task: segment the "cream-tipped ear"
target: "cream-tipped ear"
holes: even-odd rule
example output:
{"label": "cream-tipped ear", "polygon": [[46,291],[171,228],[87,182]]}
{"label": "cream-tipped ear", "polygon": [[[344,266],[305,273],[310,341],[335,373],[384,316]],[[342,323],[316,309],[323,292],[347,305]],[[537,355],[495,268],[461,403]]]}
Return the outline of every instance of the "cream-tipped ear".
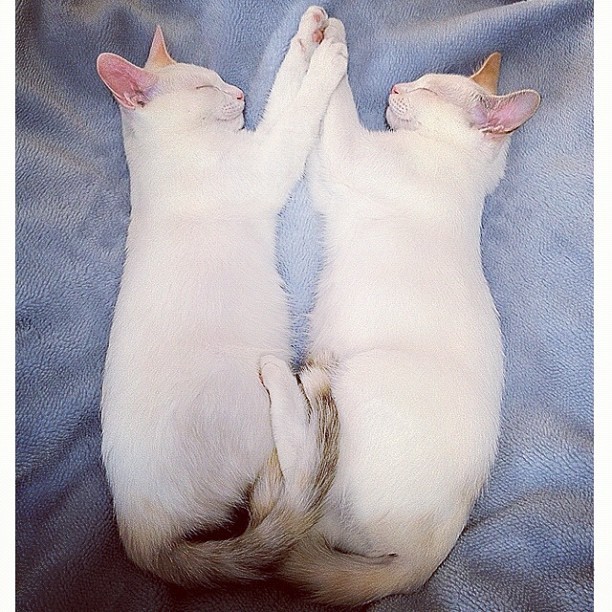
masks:
{"label": "cream-tipped ear", "polygon": [[475,82],[486,90],[491,94],[496,94],[499,77],[499,74],[501,62],[501,54],[498,52],[494,52],[487,58],[480,69],[470,77]]}
{"label": "cream-tipped ear", "polygon": [[162,30],[160,26],[158,25],[155,32],[148,58],[145,64],[145,68],[148,69],[162,68],[169,65],[176,63],[176,61],[172,59],[167,50]]}

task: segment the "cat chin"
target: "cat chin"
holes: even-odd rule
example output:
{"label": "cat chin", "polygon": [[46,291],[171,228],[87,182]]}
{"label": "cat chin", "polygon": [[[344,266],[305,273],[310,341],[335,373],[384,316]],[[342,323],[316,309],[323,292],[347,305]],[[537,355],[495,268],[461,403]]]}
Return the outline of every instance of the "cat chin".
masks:
{"label": "cat chin", "polygon": [[418,129],[419,125],[419,122],[412,118],[400,118],[394,110],[389,106],[386,111],[386,119],[387,123],[391,129],[395,131],[402,130],[414,131]]}
{"label": "cat chin", "polygon": [[220,129],[227,131],[237,132],[243,129],[245,122],[243,113],[241,112],[239,115],[230,117],[218,117],[214,123]]}
{"label": "cat chin", "polygon": [[237,106],[233,108],[225,108],[217,117],[218,123],[224,127],[233,130],[240,130],[244,125],[244,105],[240,106]]}
{"label": "cat chin", "polygon": [[228,128],[229,126],[232,131],[239,131],[244,128],[244,124],[245,122],[243,114],[241,113],[238,117],[228,123]]}

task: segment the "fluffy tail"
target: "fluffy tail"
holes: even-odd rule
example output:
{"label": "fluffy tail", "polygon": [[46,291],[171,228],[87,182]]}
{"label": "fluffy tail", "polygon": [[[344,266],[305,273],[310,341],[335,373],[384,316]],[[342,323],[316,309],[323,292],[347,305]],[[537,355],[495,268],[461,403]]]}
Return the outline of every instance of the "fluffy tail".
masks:
{"label": "fluffy tail", "polygon": [[397,556],[393,554],[376,557],[367,557],[342,552],[332,548],[320,534],[310,533],[294,547],[278,572],[287,581],[307,593],[315,601],[329,605],[358,606],[391,594],[418,588],[425,580],[413,583],[413,578],[404,566],[402,567]]}
{"label": "fluffy tail", "polygon": [[[401,591],[418,587],[426,578],[414,580],[415,576],[411,574],[396,555],[392,554],[375,557],[368,557],[342,552],[333,548],[319,532],[313,530],[308,533],[292,548],[279,568],[277,574],[290,583],[308,593],[313,600],[330,605],[343,605],[356,606]],[[317,407],[324,406],[335,414],[337,413],[330,386],[330,368],[328,359],[324,356],[322,360],[309,362],[306,367],[300,374],[302,389],[310,404]]]}
{"label": "fluffy tail", "polygon": [[247,529],[240,536],[222,540],[190,541],[182,534],[161,537],[155,544],[156,537],[149,528],[141,533],[133,528],[119,529],[128,553],[137,564],[167,581],[184,586],[211,586],[227,582],[262,580],[273,575],[290,550],[320,518],[322,503],[332,483],[337,461],[338,417],[326,383],[326,365],[317,368],[319,383],[315,401],[309,402],[286,363],[273,357],[264,357],[261,366],[261,378],[270,395],[272,430],[276,448],[249,493],[248,504],[250,517]]}

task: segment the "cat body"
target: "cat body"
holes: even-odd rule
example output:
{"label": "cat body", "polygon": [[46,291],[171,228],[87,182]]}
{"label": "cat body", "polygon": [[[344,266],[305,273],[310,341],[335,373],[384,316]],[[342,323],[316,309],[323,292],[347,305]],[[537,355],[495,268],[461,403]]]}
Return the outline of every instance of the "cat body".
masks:
{"label": "cat body", "polygon": [[[289,319],[286,299],[274,260],[276,216],[302,171],[330,96],[346,69],[346,46],[329,38],[321,42],[327,17],[323,10],[313,6],[305,13],[276,79],[261,124],[255,132],[243,130],[244,94],[209,69],[175,62],[168,54],[159,27],[144,70],[111,53],[98,58],[98,72],[121,106],[125,150],[130,172],[132,210],[126,248],[126,259],[109,342],[102,393],[103,457],[112,491],[121,538],[130,557],[140,566],[178,584],[212,584],[223,580],[264,578],[284,548],[310,526],[322,483],[316,480],[319,457],[326,442],[308,434],[308,423],[289,418],[279,408],[271,413],[269,397],[259,378],[261,357],[271,355],[279,373],[290,356]],[[301,428],[300,464],[294,469],[311,490],[305,494],[283,480],[275,449],[275,436],[292,435],[291,420]],[[225,526],[236,506],[249,505],[250,524],[242,536],[221,540],[207,540],[205,535]],[[326,429],[334,415],[315,412],[313,426]],[[188,540],[198,532],[200,541]]]}
{"label": "cat body", "polygon": [[389,98],[387,120],[394,131],[374,134],[361,126],[346,77],[334,94],[325,117],[320,141],[309,163],[307,177],[312,199],[323,220],[325,259],[311,321],[311,357],[332,352],[338,361],[331,376],[331,392],[338,408],[341,430],[337,471],[320,524],[294,550],[283,570],[289,580],[311,592],[320,602],[357,605],[396,592],[409,592],[421,586],[447,556],[464,527],[473,504],[487,478],[496,452],[503,376],[502,345],[498,317],[482,268],[480,254],[480,221],[484,200],[503,177],[509,133],[534,113],[540,98],[533,90],[494,96],[500,57],[495,53],[477,74],[470,78],[454,75],[427,75],[412,83],[396,85]]}

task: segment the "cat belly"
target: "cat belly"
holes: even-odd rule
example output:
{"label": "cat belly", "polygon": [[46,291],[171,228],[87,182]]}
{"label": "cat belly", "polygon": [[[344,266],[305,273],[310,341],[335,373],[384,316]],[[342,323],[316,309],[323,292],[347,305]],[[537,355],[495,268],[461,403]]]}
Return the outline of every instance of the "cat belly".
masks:
{"label": "cat belly", "polygon": [[205,353],[191,355],[192,363],[178,371],[160,367],[163,360],[172,363],[173,355],[167,352],[159,357],[158,366],[141,373],[115,374],[111,370],[105,381],[102,411],[103,433],[103,454],[118,516],[139,522],[143,520],[159,524],[191,525],[222,520],[232,504],[240,503],[245,490],[254,480],[273,448],[269,417],[269,399],[259,380],[257,359],[242,356]]}
{"label": "cat belly", "polygon": [[416,584],[421,570],[424,581],[446,556],[462,530],[474,500],[488,474],[496,448],[501,387],[501,371],[479,372],[458,369],[435,355],[390,351],[372,350],[343,361],[332,386],[341,421],[340,457],[337,474],[331,493],[330,513],[321,524],[326,536],[340,548],[369,556],[394,553],[401,557],[401,563],[413,567]]}
{"label": "cat belly", "polygon": [[268,247],[257,250],[258,241],[237,231],[231,236],[205,228],[197,232],[193,229],[188,241],[174,233],[158,235],[155,240],[131,240],[112,327],[104,378],[102,410],[104,459],[120,525],[125,521],[155,525],[161,530],[190,530],[194,525],[222,521],[232,505],[240,502],[272,450],[268,396],[259,379],[259,359],[269,353],[286,360],[290,350],[286,301]]}

